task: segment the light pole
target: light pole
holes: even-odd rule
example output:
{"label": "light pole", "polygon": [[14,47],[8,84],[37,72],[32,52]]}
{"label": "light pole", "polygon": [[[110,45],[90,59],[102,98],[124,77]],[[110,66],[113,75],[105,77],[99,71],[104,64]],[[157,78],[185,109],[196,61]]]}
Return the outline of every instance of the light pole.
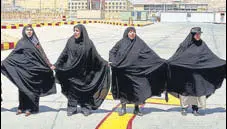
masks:
{"label": "light pole", "polygon": [[133,0],[133,6],[134,16],[132,20],[134,20],[136,13],[135,8],[134,4],[135,6],[135,0]]}
{"label": "light pole", "polygon": [[40,13],[41,11],[41,0],[40,1]]}
{"label": "light pole", "polygon": [[105,14],[104,15],[105,6],[105,2],[103,6],[103,2],[106,0],[100,0],[100,7],[101,19],[103,18]]}
{"label": "light pole", "polygon": [[90,10],[92,10],[92,0],[88,0],[91,2],[89,2],[90,6]]}
{"label": "light pole", "polygon": [[56,14],[56,0],[54,0],[54,8]]}
{"label": "light pole", "polygon": [[69,11],[70,18],[70,22],[72,18],[72,0],[70,0],[69,3],[69,9],[70,13]]}

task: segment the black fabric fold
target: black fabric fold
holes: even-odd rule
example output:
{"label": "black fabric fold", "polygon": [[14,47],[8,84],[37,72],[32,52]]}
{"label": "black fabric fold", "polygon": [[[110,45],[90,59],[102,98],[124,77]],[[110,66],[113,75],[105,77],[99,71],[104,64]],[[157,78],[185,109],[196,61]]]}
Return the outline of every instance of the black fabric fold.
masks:
{"label": "black fabric fold", "polygon": [[[4,75],[18,87],[19,91],[23,92],[26,96],[30,97],[31,100],[34,100],[34,98],[41,97],[53,94],[57,93],[56,92],[55,79],[53,73],[53,72],[50,68],[46,60],[46,55],[43,55],[43,50],[44,49],[40,50],[29,40],[30,39],[26,36],[25,31],[29,26],[25,26],[22,32],[23,37],[18,41],[18,42],[15,49],[12,51],[6,59],[2,61],[1,70],[2,74]],[[34,31],[33,29],[33,36],[37,39],[38,39]],[[41,45],[39,44],[39,45],[41,49]]]}
{"label": "black fabric fold", "polygon": [[80,106],[86,104],[94,110],[98,108],[102,103],[107,95],[110,87],[110,77],[108,63],[100,56],[95,47],[93,43],[90,39],[87,32],[85,27],[80,24],[74,27],[78,28],[81,32],[82,39],[76,40],[73,35],[69,39],[63,51],[55,64],[56,68],[56,78],[61,85],[62,89],[62,92],[68,99],[77,101]]}
{"label": "black fabric fold", "polygon": [[193,37],[194,37],[194,33],[190,32],[186,39],[181,43],[179,47],[175,53],[168,61],[169,73],[167,87],[168,87],[168,91],[178,93],[187,96],[205,96],[203,95],[209,96],[214,93],[216,89],[220,88],[224,79],[226,75],[226,61],[218,57],[211,51],[203,40],[196,41]]}
{"label": "black fabric fold", "polygon": [[128,34],[130,30],[136,30],[132,26],[126,29],[122,39],[118,42],[116,44],[111,50],[109,54],[109,61],[111,62],[112,72],[112,93],[114,98],[123,100],[128,103],[132,103],[141,104],[148,98],[152,96],[160,96],[165,89],[166,79],[166,66],[165,60],[159,57],[153,50],[149,48],[143,40],[138,36],[133,40],[128,39]]}

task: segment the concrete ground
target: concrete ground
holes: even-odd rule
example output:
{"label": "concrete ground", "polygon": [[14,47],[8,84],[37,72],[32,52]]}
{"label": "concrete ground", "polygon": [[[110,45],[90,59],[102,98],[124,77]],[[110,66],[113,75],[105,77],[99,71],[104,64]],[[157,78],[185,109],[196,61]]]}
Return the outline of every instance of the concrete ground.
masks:
{"label": "concrete ground", "polygon": [[[150,99],[151,102],[144,105],[142,109],[145,114],[143,117],[138,117],[133,115],[131,105],[129,105],[128,110],[129,113],[124,117],[120,117],[116,114],[119,109],[119,101],[115,101],[109,96],[102,106],[89,117],[85,117],[80,113],[70,117],[66,117],[66,108],[67,102],[65,97],[61,93],[60,85],[57,85],[58,93],[47,97],[41,98],[40,107],[40,113],[27,117],[23,115],[17,116],[15,114],[18,104],[18,89],[5,77],[1,75],[3,95],[2,96],[4,100],[1,107],[1,128],[4,129],[226,129],[226,82],[224,82],[222,88],[218,89],[215,94],[210,97],[207,101],[207,116],[196,117],[191,114],[185,117],[181,116],[180,111],[179,103],[177,99],[173,98],[174,103],[167,103],[161,102],[163,98]],[[226,25],[202,23],[159,23],[137,29],[137,33],[152,49],[164,59],[168,59],[176,50],[179,45],[186,37],[190,31],[191,27],[200,26],[203,32],[202,39],[207,43],[211,50],[221,58],[226,59]],[[55,63],[65,45],[67,40],[72,34],[72,30],[73,26],[67,25],[68,26],[34,28],[46,53],[52,63]],[[86,26],[90,37],[93,41],[98,51],[102,57],[108,60],[108,53],[115,43],[122,38],[125,27],[99,24],[87,24]],[[4,34],[16,37],[21,37],[21,29],[16,30],[1,30]],[[1,51],[1,60],[3,60],[12,50],[7,50],[5,51]]]}

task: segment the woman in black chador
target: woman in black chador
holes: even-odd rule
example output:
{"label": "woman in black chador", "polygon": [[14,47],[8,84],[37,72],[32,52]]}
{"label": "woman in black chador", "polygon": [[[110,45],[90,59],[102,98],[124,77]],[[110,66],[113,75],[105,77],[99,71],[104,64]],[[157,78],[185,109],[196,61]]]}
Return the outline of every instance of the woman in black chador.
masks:
{"label": "woman in black chador", "polygon": [[[191,29],[191,31],[187,37],[180,46],[174,55],[168,60],[169,66],[169,76],[168,83],[167,88],[168,86],[168,91],[178,93],[180,98],[182,109],[182,115],[187,115],[187,110],[188,106],[192,106],[194,116],[195,115],[205,115],[206,102],[206,98],[215,92],[216,89],[220,88],[224,79],[226,75],[226,61],[219,58],[210,50],[206,44],[201,38],[201,27],[196,27]],[[199,112],[199,108],[203,109]]]}
{"label": "woman in black chador", "polygon": [[39,98],[45,96],[56,93],[55,79],[53,75],[53,71],[51,69],[52,66],[47,58],[35,33],[32,27],[28,26],[23,27],[22,35],[23,37],[19,40],[15,48],[6,59],[2,61],[1,70],[2,73],[18,87],[19,91],[19,105],[18,109],[17,114],[18,115],[24,112],[26,113],[26,117],[33,113],[37,113],[39,110]]}
{"label": "woman in black chador", "polygon": [[89,37],[86,29],[83,25],[79,24],[74,27],[74,33],[69,39],[63,51],[57,61],[55,65],[56,69],[56,75],[57,79],[61,85],[62,89],[62,93],[67,97],[68,101],[67,115],[70,116],[77,113],[77,105],[81,105],[82,113],[86,116],[91,115],[91,110],[96,110],[101,105],[108,93],[110,85],[109,80],[109,71],[108,62],[103,59],[98,53],[93,43]]}
{"label": "woman in black chador", "polygon": [[136,30],[132,27],[128,27],[125,31],[122,39],[110,50],[109,56],[109,61],[112,68],[112,92],[114,99],[120,99],[122,106],[122,108],[119,114],[121,116],[126,114],[126,104],[135,104],[134,114],[141,116],[143,115],[139,109],[139,105],[144,104],[146,99],[152,96],[160,96],[164,90],[166,81],[166,67],[165,60],[161,59],[154,51],[149,48],[146,44],[140,37],[136,35]]}

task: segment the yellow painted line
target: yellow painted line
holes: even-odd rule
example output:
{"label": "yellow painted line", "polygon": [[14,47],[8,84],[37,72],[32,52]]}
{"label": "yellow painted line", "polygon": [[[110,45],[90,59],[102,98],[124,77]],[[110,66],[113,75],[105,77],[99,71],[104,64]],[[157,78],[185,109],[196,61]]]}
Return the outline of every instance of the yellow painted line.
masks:
{"label": "yellow painted line", "polygon": [[[167,103],[166,100],[161,98],[150,98],[146,100],[146,103],[156,104],[171,105],[180,105],[180,100],[179,99],[175,97],[170,94],[168,94],[168,97],[169,99]],[[108,94],[106,98],[106,100],[114,100],[111,94]]]}
{"label": "yellow painted line", "polygon": [[179,107],[180,103],[180,100],[177,98],[169,94],[168,93],[168,97],[169,99],[167,103],[165,99],[153,98],[147,99],[146,103],[158,104],[171,105],[178,105]]}
{"label": "yellow painted line", "polygon": [[[128,122],[134,117],[136,116],[134,114],[130,114],[128,113],[123,116],[119,116],[118,112],[111,112],[113,113],[109,114],[110,115],[106,117],[108,118],[103,119],[105,120],[101,122],[96,128],[97,129],[127,129],[128,127]],[[134,108],[134,105],[130,105],[132,104],[128,105],[127,104],[127,108]],[[119,106],[115,107],[118,108],[122,108]]]}
{"label": "yellow painted line", "polygon": [[[113,110],[113,112],[109,113],[98,125],[95,129],[132,129],[132,123],[133,121],[136,116],[134,114],[130,114],[128,113],[123,116],[119,116],[118,112],[116,112],[117,107],[118,108],[122,108],[118,105]],[[174,105],[180,105],[180,103],[179,99],[169,94],[168,93],[169,100],[168,102],[164,101],[166,100],[162,98],[151,98],[146,101],[147,104],[151,103],[152,104],[157,104]],[[105,98],[108,100],[113,100],[113,98],[111,94],[107,94],[109,95]],[[134,108],[134,105],[130,104],[131,105],[127,105],[127,107]]]}
{"label": "yellow painted line", "polygon": [[108,100],[114,100],[112,95],[110,94],[108,94],[105,99]]}
{"label": "yellow painted line", "polygon": [[102,125],[98,128],[96,129],[127,129],[128,123],[128,121],[135,115],[133,114],[127,114],[123,116],[119,116],[117,112],[113,112],[110,117],[107,118]]}

